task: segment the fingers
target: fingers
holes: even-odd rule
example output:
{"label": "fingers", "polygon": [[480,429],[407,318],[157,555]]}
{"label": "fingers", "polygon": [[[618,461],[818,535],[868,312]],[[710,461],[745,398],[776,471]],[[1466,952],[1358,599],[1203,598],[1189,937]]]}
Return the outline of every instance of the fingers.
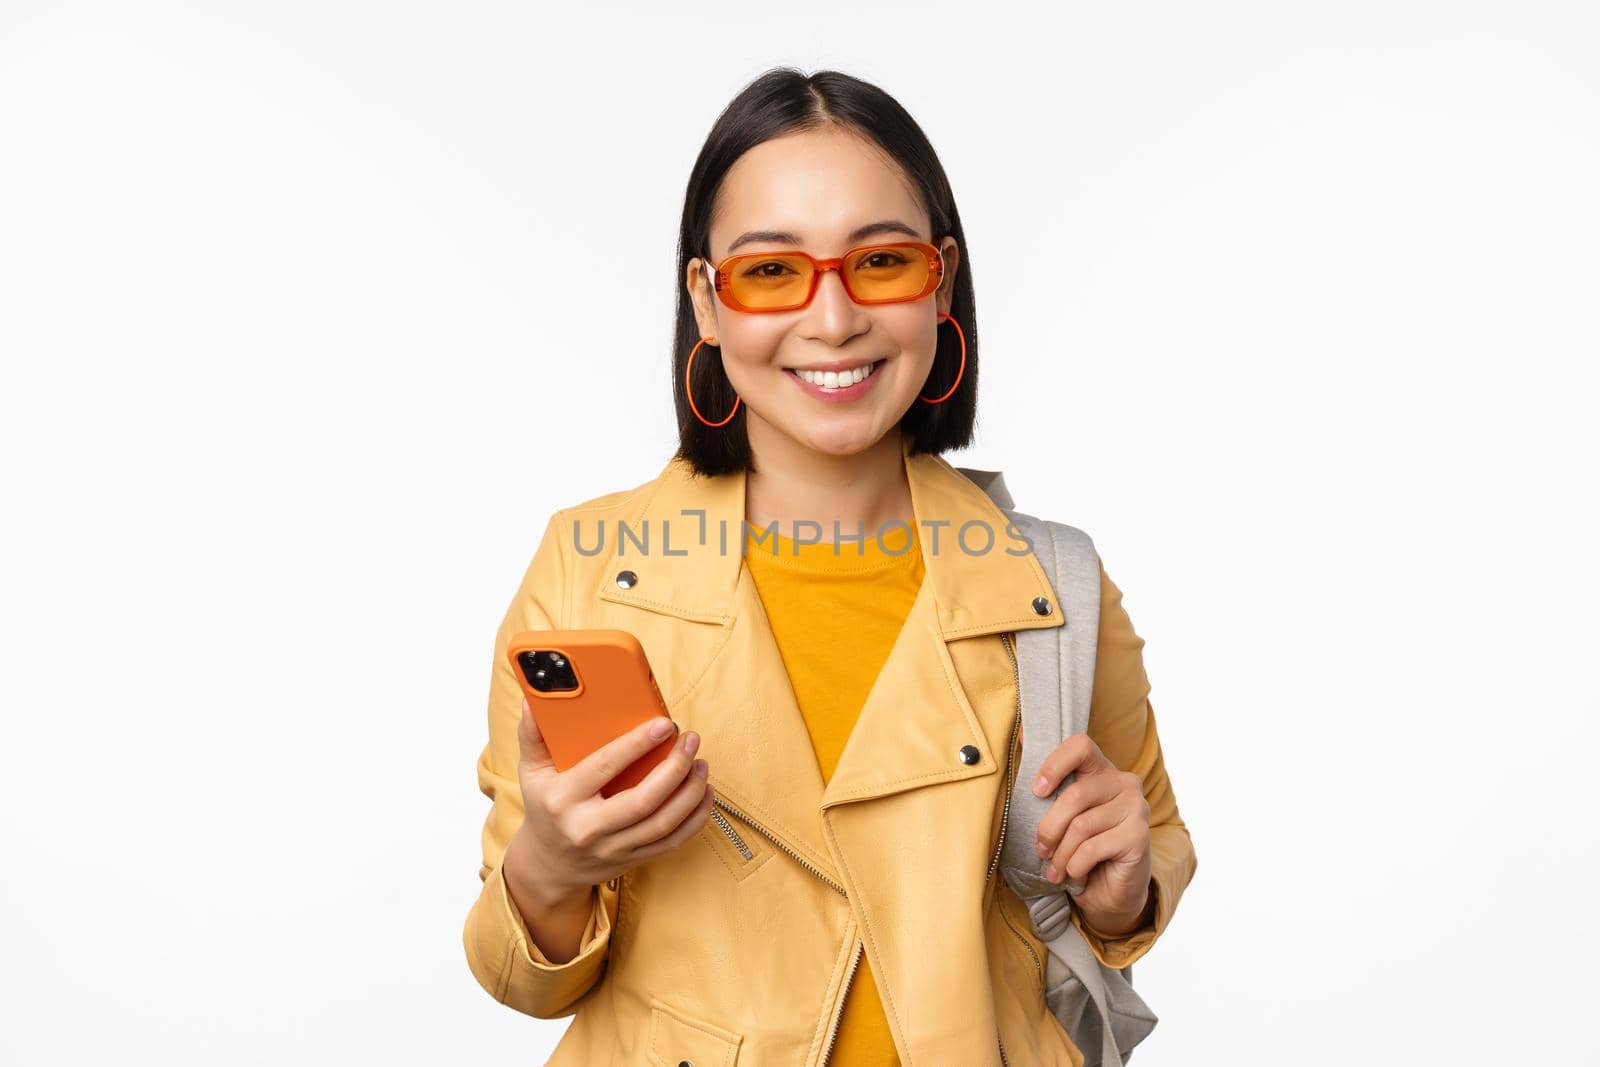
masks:
{"label": "fingers", "polygon": [[[1101,891],[1114,897],[1123,895],[1120,884],[1127,875],[1119,875],[1118,864],[1131,859],[1137,867],[1137,855],[1141,848],[1139,843],[1140,831],[1125,821],[1095,835],[1077,847],[1064,875],[1067,890],[1075,896],[1083,893],[1092,874],[1097,870],[1103,871]],[[1149,881],[1148,864],[1139,888]],[[1129,903],[1130,909],[1137,905]]]}
{"label": "fingers", "polygon": [[1100,835],[1120,824],[1123,818],[1116,805],[1102,804],[1081,813],[1073,819],[1058,847],[1053,850],[1045,875],[1047,881],[1060,883],[1064,876],[1069,876],[1079,885],[1085,885],[1093,867],[1102,858],[1093,847],[1082,847],[1092,842]]}
{"label": "fingers", "polygon": [[705,760],[693,760],[690,772],[652,814],[616,835],[613,842],[615,848],[630,855],[627,861],[630,865],[675,845],[671,843],[660,849],[653,848],[664,839],[669,839],[688,820],[693,819],[696,829],[704,823],[704,816],[709,816],[713,791],[707,781],[708,768]]}
{"label": "fingers", "polygon": [[1096,864],[1126,848],[1135,847],[1141,837],[1148,837],[1149,806],[1143,794],[1141,779],[1136,774],[1120,771],[1112,775],[1099,775],[1077,779],[1058,796],[1041,820],[1036,833],[1036,853],[1050,862],[1044,873],[1048,881],[1064,884],[1074,894],[1081,893]]}
{"label": "fingers", "polygon": [[690,773],[700,741],[699,735],[694,731],[688,731],[680,737],[670,753],[637,784],[601,801],[597,813],[597,824],[606,832],[622,831],[645,819],[658,809]]}
{"label": "fingers", "polygon": [[657,716],[641,723],[592,752],[565,773],[566,787],[576,791],[573,800],[587,799],[598,794],[603,786],[640,758],[672,735],[678,726],[667,716]]}
{"label": "fingers", "polygon": [[1076,772],[1079,777],[1088,777],[1108,769],[1116,769],[1086,733],[1069,736],[1042,761],[1031,789],[1036,796],[1049,796],[1068,775]]}
{"label": "fingers", "polygon": [[519,756],[522,769],[529,772],[554,772],[554,760],[542,737],[525,696],[521,705],[521,717],[518,730]]}
{"label": "fingers", "polygon": [[1058,850],[1069,827],[1077,823],[1085,813],[1114,800],[1120,794],[1119,782],[1105,776],[1078,779],[1062,790],[1039,821],[1036,831],[1036,852],[1043,859]]}
{"label": "fingers", "polygon": [[[679,847],[692,836],[700,831],[710,816],[713,804],[714,788],[708,785],[702,800],[690,809],[690,814],[669,834],[634,854],[631,862],[637,864],[660,854]],[[690,786],[687,781],[683,788],[687,790]],[[695,776],[691,775],[690,782]]]}

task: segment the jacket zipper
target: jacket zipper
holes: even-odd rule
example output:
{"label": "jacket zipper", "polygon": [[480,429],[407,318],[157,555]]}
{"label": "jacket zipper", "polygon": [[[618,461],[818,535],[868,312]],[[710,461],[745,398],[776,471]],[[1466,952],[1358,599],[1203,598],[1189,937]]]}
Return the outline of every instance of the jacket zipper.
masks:
{"label": "jacket zipper", "polygon": [[[1020,688],[1020,673],[1010,634],[1001,632],[1000,636],[1012,666],[1016,696],[1014,720],[1011,737],[1008,742],[1007,759],[1005,774],[1002,822],[994,853],[990,863],[985,888],[994,878],[1003,847],[1009,818],[1009,802],[1014,785],[1012,781],[1013,767],[1016,754],[1018,728],[1021,724],[1022,714]],[[1009,1062],[997,1025],[997,1041],[1002,1067],[1009,1067]],[[1032,956],[1033,950],[1023,939],[1023,943]],[[1011,930],[1010,923],[1006,922],[1007,928]],[[1004,912],[1001,919],[1005,921]],[[1038,960],[1035,954],[1036,965]]]}
{"label": "jacket zipper", "polygon": [[827,1039],[819,1065],[827,1065],[836,1041],[845,1003],[852,983],[864,951],[864,942],[858,938],[839,999],[839,1007],[831,1021]]}
{"label": "jacket zipper", "polygon": [[1017,739],[1017,728],[1021,725],[1022,714],[1020,692],[1020,674],[1016,656],[1012,648],[1010,633],[1001,633],[1001,639],[1012,665],[1016,692],[1015,713],[1011,736],[1008,745],[1004,790],[1002,822],[995,849],[989,867],[986,884],[993,880],[1003,847],[1009,815],[1009,803],[1014,784],[1011,780]]}
{"label": "jacket zipper", "polygon": [[1044,982],[1044,967],[1037,953],[1029,942],[1005,914],[1004,909],[1001,908],[1001,917],[1004,924],[1011,933],[1021,942],[1033,961],[1036,973],[1039,977],[1042,996],[1042,989]]}
{"label": "jacket zipper", "polygon": [[[717,809],[719,805],[761,834],[803,868],[842,896],[847,896],[845,889],[824,874],[744,812],[726,802],[718,795],[714,795],[712,813],[720,827],[747,861],[753,857],[753,853],[727,820]],[[826,1065],[833,1049],[850,987],[864,952],[864,942],[858,938],[837,1007],[829,1026],[828,1036],[819,1067]]]}
{"label": "jacket zipper", "polygon": [[[990,869],[991,879],[1002,850],[1009,813],[1009,801],[1014,784],[1010,781],[1012,760],[1016,745],[1015,729],[1021,720],[1020,676],[1016,657],[1012,649],[1010,634],[1002,633],[1001,637],[1012,663],[1017,694],[1016,707],[1016,720],[1013,726],[1013,739],[1008,751],[1007,769],[1006,774],[1007,780],[1000,838]],[[1044,969],[1038,955],[1026,939],[1011,923],[1002,909],[1001,917],[1005,925],[1024,946],[1032,958],[1042,986]]]}

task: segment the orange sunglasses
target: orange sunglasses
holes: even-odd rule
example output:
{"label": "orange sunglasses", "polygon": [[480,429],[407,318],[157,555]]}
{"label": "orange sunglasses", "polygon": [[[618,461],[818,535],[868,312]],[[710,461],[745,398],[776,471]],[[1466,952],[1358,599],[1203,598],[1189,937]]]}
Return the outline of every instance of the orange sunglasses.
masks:
{"label": "orange sunglasses", "polygon": [[940,250],[927,242],[898,242],[857,247],[834,259],[817,259],[802,251],[756,253],[733,256],[714,268],[707,258],[702,258],[717,296],[726,307],[742,312],[765,313],[796,310],[810,305],[825,270],[836,270],[847,293],[855,303],[869,305],[916,301],[936,291],[944,276],[944,264]]}

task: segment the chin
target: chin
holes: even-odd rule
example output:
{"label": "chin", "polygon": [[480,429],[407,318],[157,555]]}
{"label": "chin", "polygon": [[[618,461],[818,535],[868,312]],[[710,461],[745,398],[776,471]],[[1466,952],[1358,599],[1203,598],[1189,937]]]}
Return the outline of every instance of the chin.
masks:
{"label": "chin", "polygon": [[882,435],[864,423],[859,427],[840,427],[823,430],[814,429],[810,432],[799,436],[797,440],[812,450],[822,454],[841,457],[859,454],[876,444]]}

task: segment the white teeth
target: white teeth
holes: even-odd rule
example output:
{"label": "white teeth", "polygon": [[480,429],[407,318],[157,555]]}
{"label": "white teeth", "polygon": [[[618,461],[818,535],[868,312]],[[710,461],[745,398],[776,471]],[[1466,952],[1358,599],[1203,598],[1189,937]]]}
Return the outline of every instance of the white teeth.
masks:
{"label": "white teeth", "polygon": [[808,370],[796,370],[795,373],[806,382],[830,389],[845,388],[861,381],[875,371],[877,362],[843,372],[819,372]]}

